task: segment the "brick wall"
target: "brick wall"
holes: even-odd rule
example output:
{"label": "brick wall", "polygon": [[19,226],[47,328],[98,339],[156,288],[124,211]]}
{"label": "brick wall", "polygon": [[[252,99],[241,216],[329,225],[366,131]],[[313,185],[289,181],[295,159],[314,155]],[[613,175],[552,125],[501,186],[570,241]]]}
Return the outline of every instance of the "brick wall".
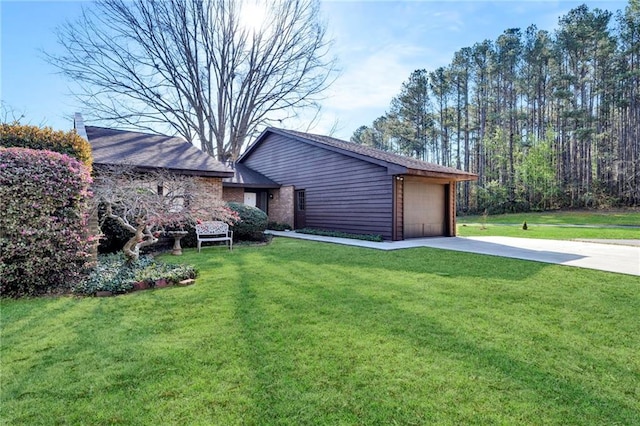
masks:
{"label": "brick wall", "polygon": [[[269,194],[274,196],[268,200],[269,221],[272,221],[289,224],[292,228],[294,225],[294,186],[284,186],[279,189],[273,189],[269,190]],[[233,202],[244,203],[244,188],[232,187],[224,187],[222,191],[222,199],[226,202]]]}
{"label": "brick wall", "polygon": [[223,199],[222,180],[221,178],[211,177],[195,177],[200,183],[205,185],[210,190],[210,194],[217,199],[221,200]]}
{"label": "brick wall", "polygon": [[204,195],[200,201],[196,200],[195,201],[201,208],[203,207],[206,211],[213,205],[222,201],[223,200],[222,195],[222,179],[213,177],[194,177],[199,185],[206,191],[206,195]]}
{"label": "brick wall", "polygon": [[273,194],[273,199],[269,199],[269,220],[272,221],[289,224],[293,229],[294,223],[294,186],[283,186],[277,190],[270,190],[270,194]]}
{"label": "brick wall", "polygon": [[223,187],[223,193],[222,197],[225,202],[233,202],[244,203],[244,188],[236,187]]}

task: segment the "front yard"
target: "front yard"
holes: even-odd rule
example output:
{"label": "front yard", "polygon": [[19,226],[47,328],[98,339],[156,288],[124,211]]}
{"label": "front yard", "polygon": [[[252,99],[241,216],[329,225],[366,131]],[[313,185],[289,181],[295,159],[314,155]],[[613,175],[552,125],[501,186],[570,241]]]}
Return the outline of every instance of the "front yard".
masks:
{"label": "front yard", "polygon": [[[457,230],[459,236],[467,237],[476,236],[499,236],[529,238],[550,239],[640,239],[640,212],[636,209],[626,209],[622,210],[576,210],[544,212],[536,212],[482,216],[459,216]],[[527,230],[523,229],[523,222],[527,222]]]}
{"label": "front yard", "polygon": [[182,258],[167,256],[162,260],[192,263],[201,271],[195,285],[134,293],[110,298],[51,298],[1,301],[1,424],[297,424],[640,424],[640,280],[636,277],[517,260],[423,248],[388,252],[336,245],[276,238],[268,247],[206,248],[200,254],[188,249]]}

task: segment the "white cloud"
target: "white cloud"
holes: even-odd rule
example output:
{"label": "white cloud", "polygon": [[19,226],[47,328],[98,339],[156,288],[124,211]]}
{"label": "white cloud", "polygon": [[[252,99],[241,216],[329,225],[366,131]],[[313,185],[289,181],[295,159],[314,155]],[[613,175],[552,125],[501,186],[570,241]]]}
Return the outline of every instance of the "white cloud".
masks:
{"label": "white cloud", "polygon": [[391,99],[399,93],[403,81],[407,80],[411,72],[420,67],[425,68],[425,57],[428,57],[428,49],[414,45],[396,45],[390,44],[378,50],[369,52],[358,59],[351,59],[343,70],[342,74],[335,82],[328,93],[328,98],[322,103],[327,107],[339,110],[350,110],[358,108],[365,108],[378,107],[383,111],[389,107]]}

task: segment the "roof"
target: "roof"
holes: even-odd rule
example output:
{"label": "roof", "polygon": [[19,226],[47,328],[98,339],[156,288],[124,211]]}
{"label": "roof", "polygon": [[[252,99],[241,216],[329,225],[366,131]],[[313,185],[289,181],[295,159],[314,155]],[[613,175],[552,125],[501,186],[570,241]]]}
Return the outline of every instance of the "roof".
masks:
{"label": "roof", "polygon": [[301,142],[307,143],[370,162],[388,167],[395,174],[405,174],[461,180],[477,180],[477,175],[457,169],[423,161],[417,159],[396,154],[359,144],[348,142],[327,136],[268,127],[242,155],[239,160],[240,161],[249,156],[252,151],[264,141],[269,133],[292,137]]}
{"label": "roof", "polygon": [[258,172],[240,163],[231,164],[230,166],[235,172],[233,177],[223,179],[223,186],[228,187],[259,188],[278,188],[282,186]]}
{"label": "roof", "polygon": [[124,164],[147,170],[161,168],[182,174],[212,177],[233,177],[233,170],[184,140],[177,137],[150,134],[91,126],[85,126],[87,138],[92,147],[93,164],[112,165]]}

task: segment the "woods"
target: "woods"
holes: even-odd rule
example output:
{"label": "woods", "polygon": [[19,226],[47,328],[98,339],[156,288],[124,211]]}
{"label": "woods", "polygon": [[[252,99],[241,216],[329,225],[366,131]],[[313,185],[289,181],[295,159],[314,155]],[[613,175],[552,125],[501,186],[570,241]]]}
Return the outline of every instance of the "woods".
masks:
{"label": "woods", "polygon": [[458,210],[462,212],[500,212],[537,210],[564,207],[634,206],[640,205],[640,0],[631,0],[625,10],[612,12],[580,6],[560,17],[558,28],[552,33],[532,25],[523,30],[516,28],[506,29],[495,41],[486,40],[461,49],[454,54],[450,64],[432,71],[418,70],[413,72],[392,101],[388,112],[374,121],[371,126],[362,126],[354,132],[351,141],[476,173],[479,177],[477,185],[464,182],[458,188]]}

